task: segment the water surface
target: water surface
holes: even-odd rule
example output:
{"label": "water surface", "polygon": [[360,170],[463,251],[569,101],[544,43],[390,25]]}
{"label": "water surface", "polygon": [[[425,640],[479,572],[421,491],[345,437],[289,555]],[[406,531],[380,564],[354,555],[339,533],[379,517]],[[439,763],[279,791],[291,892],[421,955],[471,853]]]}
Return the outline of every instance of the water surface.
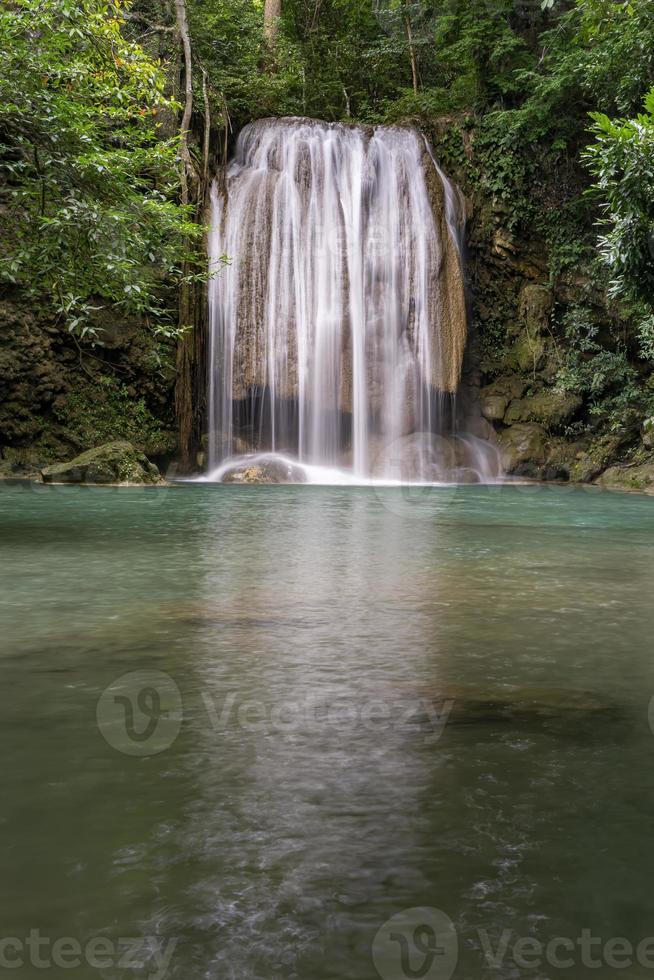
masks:
{"label": "water surface", "polygon": [[[457,932],[458,960],[415,975],[438,978],[614,976],[611,966],[586,967],[575,951],[573,967],[520,967],[508,954],[495,969],[484,956],[480,930],[492,937],[578,938],[586,927],[603,940],[625,936],[633,945],[654,934],[654,739],[648,724],[648,703],[654,691],[654,499],[589,490],[542,487],[387,488],[186,486],[163,490],[3,487],[0,491],[2,627],[0,709],[3,748],[0,826],[2,937],[96,937],[161,937],[175,940],[168,978],[367,980],[377,976],[371,950],[380,926],[402,910],[429,906],[449,916]],[[141,970],[112,964],[47,971],[47,976],[120,978],[153,975],[151,959]],[[376,961],[385,980],[406,977],[378,938]],[[651,976],[654,970],[635,962],[624,977]],[[29,964],[9,975],[29,978],[46,974]],[[137,739],[161,719],[151,743]],[[449,724],[438,714],[454,701]],[[134,671],[147,689],[140,702]],[[156,691],[162,673],[171,684]]]}

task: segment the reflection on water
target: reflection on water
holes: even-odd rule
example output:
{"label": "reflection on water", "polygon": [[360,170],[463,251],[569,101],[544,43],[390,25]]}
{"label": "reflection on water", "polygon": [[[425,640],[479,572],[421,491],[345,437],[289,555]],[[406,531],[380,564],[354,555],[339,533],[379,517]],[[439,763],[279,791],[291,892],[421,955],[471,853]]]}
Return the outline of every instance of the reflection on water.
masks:
{"label": "reflection on water", "polygon": [[[654,503],[646,498],[534,487],[441,487],[413,495],[399,488],[187,486],[170,490],[0,489],[2,648],[3,797],[0,805],[3,936],[94,937],[162,937],[177,940],[167,977],[324,980],[375,977],[370,944],[384,921],[404,909],[425,906],[442,910],[456,926],[459,953],[454,978],[610,976],[610,966],[523,969],[508,956],[495,969],[484,959],[482,932],[496,946],[506,928],[516,937],[578,937],[585,927],[604,940],[624,936],[634,944],[654,933],[650,836],[654,812],[654,741],[646,715],[654,687],[652,581],[654,570]],[[124,679],[101,702],[119,713],[105,729],[98,698],[122,675],[155,671],[171,677],[184,702],[181,726],[157,754],[128,755],[111,744],[124,707],[132,704],[134,728],[144,732],[151,712],[168,709],[153,686],[139,703]],[[48,976],[129,977],[153,974],[152,962],[142,970],[112,965],[50,971]],[[635,963],[628,977],[650,976],[652,970]],[[16,977],[35,975],[28,965]]]}

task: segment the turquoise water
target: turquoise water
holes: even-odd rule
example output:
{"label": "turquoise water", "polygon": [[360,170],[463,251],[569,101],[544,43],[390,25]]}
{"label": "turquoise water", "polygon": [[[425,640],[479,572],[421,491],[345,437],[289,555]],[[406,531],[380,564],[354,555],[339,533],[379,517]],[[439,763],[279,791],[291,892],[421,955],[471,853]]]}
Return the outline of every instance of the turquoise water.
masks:
{"label": "turquoise water", "polygon": [[[654,741],[647,715],[654,688],[654,499],[589,490],[543,487],[394,488],[228,487],[186,485],[167,490],[1,487],[2,561],[0,565],[2,754],[0,956],[24,963],[7,976],[208,978],[330,980],[550,977],[653,976],[654,943],[618,970],[604,944],[621,936],[634,947],[654,934]],[[558,966],[549,953],[525,967],[517,938],[562,941]],[[57,966],[56,939],[82,949],[79,966]],[[48,971],[35,965],[29,932],[37,929]],[[133,939],[131,965],[118,955],[119,940]],[[507,950],[495,966],[487,954],[503,937]],[[582,949],[584,928],[602,943]]]}

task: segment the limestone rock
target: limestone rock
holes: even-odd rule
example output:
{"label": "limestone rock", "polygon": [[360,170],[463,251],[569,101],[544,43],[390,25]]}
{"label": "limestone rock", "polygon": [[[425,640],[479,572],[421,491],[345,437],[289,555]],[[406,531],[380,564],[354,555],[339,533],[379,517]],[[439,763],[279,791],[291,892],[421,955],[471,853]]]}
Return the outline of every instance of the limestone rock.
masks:
{"label": "limestone rock", "polygon": [[70,461],[49,466],[40,471],[44,483],[105,484],[124,484],[155,485],[164,483],[157,467],[129,442],[117,441],[96,448],[81,454]]}
{"label": "limestone rock", "polygon": [[490,421],[501,421],[504,417],[508,403],[507,398],[500,394],[487,394],[480,397],[480,406],[483,417]]}
{"label": "limestone rock", "polygon": [[524,286],[520,292],[518,304],[520,316],[524,319],[528,327],[535,332],[539,332],[547,327],[553,306],[553,297],[552,290],[546,285],[529,284]]}
{"label": "limestone rock", "polygon": [[555,438],[550,440],[548,445],[546,462],[542,472],[542,479],[548,481],[569,481],[578,458],[586,450],[586,445],[582,442],[571,442],[563,438]]}
{"label": "limestone rock", "polygon": [[502,421],[508,405],[514,399],[519,399],[523,393],[526,386],[526,382],[517,375],[509,375],[497,379],[480,390],[480,409],[483,416],[490,421]]}
{"label": "limestone rock", "polygon": [[612,466],[599,477],[596,482],[603,488],[642,491],[654,494],[654,459],[640,465]]}
{"label": "limestone rock", "polygon": [[627,430],[621,430],[605,434],[594,440],[586,450],[579,453],[578,457],[570,472],[570,478],[576,482],[590,482],[600,475],[612,461],[616,459],[624,448],[629,444],[631,436]]}
{"label": "limestone rock", "polygon": [[523,371],[535,372],[543,363],[546,350],[545,342],[539,333],[530,331],[527,327],[520,335],[515,346],[514,351],[518,367]]}
{"label": "limestone rock", "polygon": [[499,439],[499,446],[502,456],[503,468],[507,473],[538,478],[541,474],[541,467],[545,464],[547,456],[547,435],[545,429],[537,423],[521,423],[511,426],[502,432]]}
{"label": "limestone rock", "polygon": [[581,408],[582,400],[579,396],[572,393],[549,389],[511,402],[505,416],[506,424],[512,424],[518,422],[538,421],[547,426],[558,426],[572,417]]}

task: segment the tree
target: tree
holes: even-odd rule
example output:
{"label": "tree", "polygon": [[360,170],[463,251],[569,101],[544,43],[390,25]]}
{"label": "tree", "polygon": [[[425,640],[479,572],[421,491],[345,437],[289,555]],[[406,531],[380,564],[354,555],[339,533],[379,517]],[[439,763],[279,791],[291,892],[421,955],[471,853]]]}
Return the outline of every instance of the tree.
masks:
{"label": "tree", "polygon": [[414,95],[418,94],[420,83],[420,76],[418,59],[420,49],[433,43],[430,30],[430,14],[422,0],[378,0],[375,9],[380,25],[391,38],[402,39],[399,46],[407,53],[411,72],[412,87]]}
{"label": "tree", "polygon": [[275,47],[279,32],[279,24],[282,11],[282,0],[265,0],[264,5],[264,34],[267,44],[271,49]]}
{"label": "tree", "polygon": [[159,329],[174,330],[175,287],[181,279],[186,243],[201,236],[187,208],[174,202],[178,191],[179,136],[162,139],[158,119],[177,107],[166,95],[163,68],[137,44],[126,39],[124,32],[126,5],[120,0],[17,0],[0,11],[0,35],[5,53],[0,83],[0,220],[4,245],[0,254],[0,277],[51,303],[70,331],[84,335],[91,328],[93,308],[108,302],[120,313],[141,314]]}

